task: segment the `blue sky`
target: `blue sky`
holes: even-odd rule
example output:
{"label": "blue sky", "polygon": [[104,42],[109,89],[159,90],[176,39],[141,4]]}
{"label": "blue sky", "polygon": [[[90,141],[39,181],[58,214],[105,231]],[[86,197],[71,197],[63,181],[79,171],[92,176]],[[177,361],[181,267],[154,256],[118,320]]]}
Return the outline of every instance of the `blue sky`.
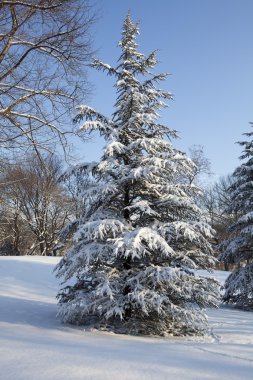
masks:
{"label": "blue sky", "polygon": [[[121,50],[116,46],[121,36],[122,21],[130,9],[134,21],[140,21],[139,51],[146,54],[158,48],[158,58],[160,62],[156,69],[157,72],[167,72],[171,74],[161,87],[173,93],[174,99],[168,110],[162,112],[162,120],[173,129],[178,130],[181,139],[174,142],[175,146],[185,151],[194,144],[202,145],[206,155],[211,161],[215,179],[222,175],[232,172],[239,162],[240,148],[235,142],[242,139],[242,134],[250,129],[249,122],[253,120],[253,21],[253,0],[96,0],[94,3],[99,15],[98,20],[93,28],[94,36],[94,47],[97,51],[97,56],[104,62],[115,65]],[[89,70],[89,79],[93,87],[93,92],[88,103],[104,114],[111,115],[115,98],[115,91],[112,80],[103,73]],[[91,143],[80,146],[80,153],[87,161],[99,159],[104,142],[95,136]]]}

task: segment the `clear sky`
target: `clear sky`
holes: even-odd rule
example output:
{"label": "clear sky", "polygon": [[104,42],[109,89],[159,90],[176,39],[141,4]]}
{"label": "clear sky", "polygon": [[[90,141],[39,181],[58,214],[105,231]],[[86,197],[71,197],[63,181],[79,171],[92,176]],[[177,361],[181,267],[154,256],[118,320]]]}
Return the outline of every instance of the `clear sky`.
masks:
{"label": "clear sky", "polygon": [[[170,108],[162,112],[163,122],[179,132],[180,140],[175,141],[174,145],[185,151],[194,144],[203,145],[206,156],[211,160],[214,179],[231,172],[238,165],[241,148],[234,143],[242,138],[242,133],[249,131],[249,122],[253,120],[253,0],[97,0],[92,2],[99,13],[99,17],[94,27],[94,47],[97,51],[97,56],[104,62],[115,65],[120,53],[117,43],[121,37],[122,23],[129,9],[134,20],[140,22],[139,50],[148,55],[152,50],[159,49],[157,58],[161,61],[155,70],[159,72],[167,72],[171,74],[161,87],[174,94],[174,101],[170,102]],[[91,70],[88,77],[93,86],[93,94],[89,100],[89,105],[110,117],[115,99],[115,91],[112,80],[103,73]],[[99,159],[104,142],[95,137],[91,143],[82,145],[81,151],[87,161]]]}

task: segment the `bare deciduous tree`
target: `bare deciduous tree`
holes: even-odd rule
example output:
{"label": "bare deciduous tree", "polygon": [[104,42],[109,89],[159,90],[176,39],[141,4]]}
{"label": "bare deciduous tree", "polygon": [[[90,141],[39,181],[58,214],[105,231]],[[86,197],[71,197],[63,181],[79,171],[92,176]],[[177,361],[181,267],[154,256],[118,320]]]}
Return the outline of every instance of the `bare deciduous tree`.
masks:
{"label": "bare deciduous tree", "polygon": [[1,180],[6,184],[1,186],[2,194],[2,204],[1,208],[2,212],[1,224],[5,226],[5,236],[2,237],[2,242],[11,241],[14,249],[17,253],[24,253],[24,248],[28,254],[38,253],[42,255],[56,254],[55,250],[58,242],[58,234],[64,225],[69,216],[71,209],[70,202],[63,189],[57,181],[61,171],[61,163],[54,156],[50,155],[45,158],[43,162],[35,155],[21,163],[17,163]]}
{"label": "bare deciduous tree", "polygon": [[[231,194],[229,190],[233,183],[233,178],[230,174],[226,176],[222,177],[210,187],[205,189],[204,194],[202,198],[202,206],[206,213],[211,225],[216,232],[215,239],[216,252],[218,248],[220,243],[225,240],[229,237],[228,227],[235,221],[239,214],[228,212],[228,210],[232,201]],[[225,264],[225,269],[229,270],[228,264]]]}
{"label": "bare deciduous tree", "polygon": [[195,165],[191,174],[188,179],[191,185],[193,182],[197,182],[201,179],[200,178],[206,175],[208,176],[212,175],[211,167],[211,163],[210,161],[205,155],[204,151],[204,147],[200,145],[193,145],[193,146],[189,148],[189,155],[191,159]]}
{"label": "bare deciduous tree", "polygon": [[42,147],[49,149],[56,138],[64,144],[66,133],[70,131],[66,126],[66,114],[73,107],[73,99],[85,94],[87,87],[84,70],[85,64],[90,58],[91,51],[89,31],[93,18],[90,14],[90,7],[87,0],[0,0],[0,7],[0,148],[5,152],[12,148]]}

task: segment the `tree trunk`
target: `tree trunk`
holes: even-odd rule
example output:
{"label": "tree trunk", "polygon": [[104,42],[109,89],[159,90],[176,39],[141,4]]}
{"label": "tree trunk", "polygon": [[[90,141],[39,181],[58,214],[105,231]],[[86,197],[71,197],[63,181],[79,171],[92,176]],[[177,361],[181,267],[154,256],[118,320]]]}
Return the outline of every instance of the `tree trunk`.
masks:
{"label": "tree trunk", "polygon": [[44,243],[42,242],[39,243],[40,250],[40,254],[43,255],[44,255]]}
{"label": "tree trunk", "polygon": [[[130,198],[129,189],[127,185],[125,189],[124,200],[124,207],[128,207],[129,206]],[[132,312],[131,305],[129,305],[128,308],[125,309],[125,319],[126,321],[130,319]],[[123,265],[124,269],[126,270],[130,270],[131,268],[131,259],[129,256],[125,261]],[[130,293],[131,289],[129,285],[128,285],[124,287],[123,294],[126,296]],[[130,214],[129,209],[124,209],[124,219],[129,220],[130,218]]]}

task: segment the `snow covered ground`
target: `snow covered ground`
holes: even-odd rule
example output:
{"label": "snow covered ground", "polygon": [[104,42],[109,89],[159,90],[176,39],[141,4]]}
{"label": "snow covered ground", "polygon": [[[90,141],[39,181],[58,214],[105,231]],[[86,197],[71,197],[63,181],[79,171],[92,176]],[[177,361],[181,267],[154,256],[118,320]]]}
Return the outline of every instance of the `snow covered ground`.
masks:
{"label": "snow covered ground", "polygon": [[[133,380],[220,379],[253,379],[253,313],[240,311],[228,307],[207,311],[216,338],[198,339],[173,338],[169,339],[138,337],[133,337],[97,332],[87,332],[82,329],[61,325],[55,318],[57,307],[55,297],[58,287],[52,271],[59,258],[31,257],[0,257],[0,380]],[[226,272],[215,272],[220,281],[225,279]]]}

